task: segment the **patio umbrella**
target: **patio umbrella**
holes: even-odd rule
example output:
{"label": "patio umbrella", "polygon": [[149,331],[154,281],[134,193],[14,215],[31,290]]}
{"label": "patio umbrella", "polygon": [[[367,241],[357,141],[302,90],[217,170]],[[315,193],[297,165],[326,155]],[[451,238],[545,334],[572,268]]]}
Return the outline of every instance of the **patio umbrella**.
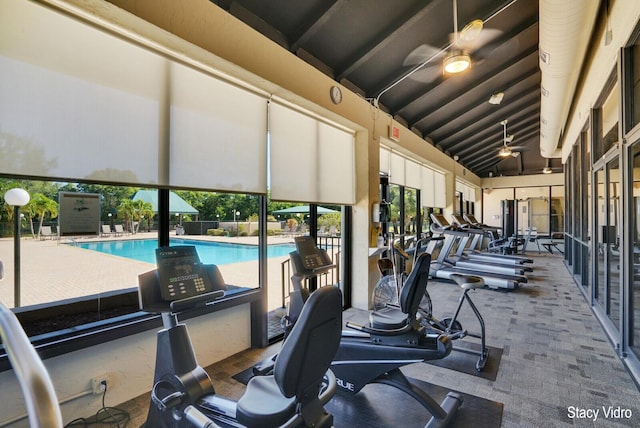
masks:
{"label": "patio umbrella", "polygon": [[[291,214],[302,213],[309,214],[309,205],[299,205],[301,206],[296,206],[282,209],[273,211],[272,213],[279,214]],[[339,211],[334,210],[320,206],[317,206],[317,213],[320,214],[339,213]]]}

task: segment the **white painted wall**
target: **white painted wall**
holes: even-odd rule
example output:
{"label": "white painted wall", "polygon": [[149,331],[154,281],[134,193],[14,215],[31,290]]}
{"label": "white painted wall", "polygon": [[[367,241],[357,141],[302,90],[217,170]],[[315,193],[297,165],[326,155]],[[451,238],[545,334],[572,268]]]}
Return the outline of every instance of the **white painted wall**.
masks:
{"label": "white painted wall", "polygon": [[[59,401],[91,389],[90,378],[109,372],[114,380],[106,395],[106,405],[115,406],[150,391],[153,382],[156,347],[156,331],[148,331],[60,356],[44,360],[44,364],[49,372]],[[250,347],[250,304],[239,306],[186,321],[199,364],[205,367]],[[23,397],[13,371],[0,372],[0,426],[4,427],[7,422],[26,414]],[[90,417],[101,407],[101,395],[89,395],[69,402],[61,407],[64,424],[78,417]],[[6,426],[13,428],[30,426],[27,419],[22,419]]]}

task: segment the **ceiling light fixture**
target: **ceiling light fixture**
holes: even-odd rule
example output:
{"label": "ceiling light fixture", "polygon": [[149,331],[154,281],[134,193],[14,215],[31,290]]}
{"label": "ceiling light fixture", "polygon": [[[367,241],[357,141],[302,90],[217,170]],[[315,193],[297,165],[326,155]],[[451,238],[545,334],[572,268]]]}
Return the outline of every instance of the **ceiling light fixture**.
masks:
{"label": "ceiling light fixture", "polygon": [[480,35],[483,29],[484,24],[483,20],[479,19],[475,19],[464,26],[460,33],[460,39],[464,41],[471,42],[475,41]]}
{"label": "ceiling light fixture", "polygon": [[462,72],[466,70],[470,67],[471,63],[471,59],[469,53],[464,50],[452,50],[451,54],[445,58],[444,63],[444,71],[450,74],[454,74]]}
{"label": "ceiling light fixture", "polygon": [[501,102],[504,96],[504,93],[500,92],[492,95],[491,96],[488,102],[491,104],[495,105],[499,105]]}
{"label": "ceiling light fixture", "polygon": [[503,146],[498,153],[500,157],[507,157],[512,156],[512,150],[507,146]]}

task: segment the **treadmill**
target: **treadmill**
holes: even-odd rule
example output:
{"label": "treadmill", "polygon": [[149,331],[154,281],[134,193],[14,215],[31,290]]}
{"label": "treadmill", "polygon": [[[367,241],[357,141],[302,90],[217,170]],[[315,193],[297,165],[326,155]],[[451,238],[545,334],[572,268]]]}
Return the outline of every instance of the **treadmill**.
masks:
{"label": "treadmill", "polygon": [[453,221],[453,225],[460,227],[471,232],[472,236],[469,244],[465,242],[457,248],[457,255],[467,257],[468,259],[513,266],[517,266],[525,272],[532,272],[533,268],[529,266],[524,266],[525,263],[531,263],[534,261],[525,257],[517,256],[512,256],[495,253],[484,252],[478,250],[486,234],[484,230],[478,227],[471,225],[466,221],[460,215],[452,214]]}
{"label": "treadmill", "polygon": [[[503,262],[496,258],[483,260],[477,260],[469,257],[465,250],[467,245],[471,239],[485,233],[477,229],[463,228],[456,229],[466,232],[466,235],[461,235],[450,238],[456,241],[452,244],[450,252],[446,256],[448,261],[459,267],[464,268],[479,269],[483,271],[494,273],[510,275],[526,275],[524,274],[533,270],[530,267],[519,264],[507,262]],[[456,227],[449,224],[442,214],[431,214],[431,218],[434,224],[439,228],[443,230],[450,230]]]}
{"label": "treadmill", "polygon": [[[499,257],[505,260],[511,260],[515,263],[533,263],[533,259],[525,256],[511,255],[507,254],[491,253],[487,251],[480,250],[476,242],[476,246],[472,246],[471,251],[474,255],[474,257],[480,256],[487,257]],[[464,219],[469,226],[472,227],[478,228],[488,233],[492,233],[502,228],[486,225],[478,222],[476,218],[471,214],[464,214]]]}
{"label": "treadmill", "polygon": [[450,275],[455,273],[478,276],[483,278],[486,286],[491,289],[516,289],[523,283],[527,282],[526,276],[522,275],[513,275],[484,271],[482,264],[477,264],[475,268],[457,266],[454,260],[449,260],[447,256],[451,253],[456,242],[460,238],[469,236],[469,232],[464,230],[458,230],[439,228],[436,224],[432,224],[431,228],[434,235],[440,235],[445,239],[430,241],[425,252],[436,254],[436,245],[442,244],[436,260],[431,262],[430,276],[437,278],[451,280]]}

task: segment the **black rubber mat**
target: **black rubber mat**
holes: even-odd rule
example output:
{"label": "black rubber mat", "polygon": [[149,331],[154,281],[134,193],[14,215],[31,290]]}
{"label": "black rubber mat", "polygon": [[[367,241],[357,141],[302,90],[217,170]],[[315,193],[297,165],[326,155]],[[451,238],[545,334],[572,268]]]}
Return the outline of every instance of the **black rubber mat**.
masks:
{"label": "black rubber mat", "polygon": [[484,368],[480,373],[476,369],[476,363],[478,359],[478,355],[470,354],[455,349],[471,349],[477,351],[481,348],[479,344],[461,341],[454,342],[454,350],[445,358],[438,360],[425,361],[425,363],[461,372],[486,379],[495,382],[497,375],[503,351],[503,349],[487,346],[489,350],[489,358]]}
{"label": "black rubber mat", "polygon": [[[431,417],[428,411],[411,397],[399,390],[388,385],[374,384],[368,384],[357,394],[352,396],[336,393],[325,407],[330,412],[334,415],[334,427],[396,428],[400,426],[404,428],[418,427],[423,428]],[[503,404],[468,394],[461,393],[463,401],[451,426],[459,428],[468,427],[501,427]],[[440,404],[449,391],[442,387],[414,379],[409,380],[433,397]],[[246,385],[253,375],[251,368],[232,376],[236,380]]]}
{"label": "black rubber mat", "polygon": [[253,372],[253,368],[249,368],[247,369],[242,371],[232,376],[232,378],[241,383],[245,385],[248,384],[249,380],[254,376]]}
{"label": "black rubber mat", "polygon": [[[375,384],[368,384],[358,394],[351,396],[336,394],[325,406],[326,410],[334,415],[334,427],[403,428],[423,428],[431,418],[430,413],[414,399],[401,391],[387,385]],[[496,428],[501,426],[503,408],[503,404],[467,394],[461,393],[464,401],[458,410],[451,426],[459,428],[474,427]],[[442,387],[410,378],[410,381],[425,391],[441,404],[449,390]]]}

